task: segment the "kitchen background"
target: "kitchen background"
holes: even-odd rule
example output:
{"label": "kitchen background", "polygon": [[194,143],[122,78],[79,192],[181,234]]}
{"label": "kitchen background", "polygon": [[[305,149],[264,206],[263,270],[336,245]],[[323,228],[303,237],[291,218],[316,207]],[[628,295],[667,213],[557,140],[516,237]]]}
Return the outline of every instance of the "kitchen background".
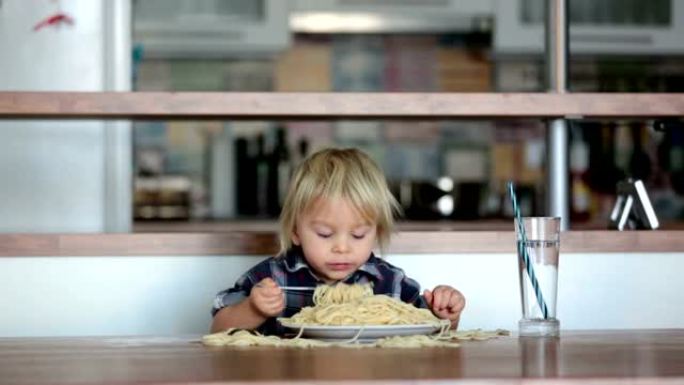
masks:
{"label": "kitchen background", "polygon": [[[237,16],[256,25],[264,21],[269,2],[237,1],[194,2],[192,6],[167,8],[168,1],[134,1],[134,88],[143,91],[403,92],[543,92],[545,88],[543,46],[540,42],[509,44],[497,36],[517,33],[509,19],[518,16],[519,29],[544,23],[544,1],[513,1],[520,9],[506,16],[498,2],[452,1],[413,2],[409,1],[295,1],[283,10],[289,26],[278,39],[286,43],[268,52],[245,52],[244,47],[208,46],[206,51],[174,37],[163,39],[151,26],[155,21],[165,28],[184,20],[189,30],[198,26],[191,21],[227,20]],[[514,179],[521,188],[523,214],[545,214],[544,121],[384,121],[184,122],[135,122],[134,127],[135,171],[135,221],[277,218],[289,172],[304,155],[328,145],[360,147],[370,153],[383,167],[408,220],[472,220],[510,218],[510,207],[505,201],[505,181]],[[576,121],[570,121],[571,214],[573,227],[604,227],[615,200],[616,183],[629,176],[645,181],[660,220],[669,223],[684,219],[684,131],[680,128],[657,130],[662,122],[642,121]],[[682,92],[684,69],[679,52],[651,54],[629,51],[640,42],[624,41],[621,52],[592,52],[592,47],[571,49],[569,89],[578,92]],[[604,28],[594,38],[615,36],[615,30],[642,31],[673,25],[674,2],[601,1],[569,1],[571,23],[577,28]],[[348,24],[364,16],[377,22],[354,27]],[[512,31],[499,31],[500,22]]]}
{"label": "kitchen background", "polygon": [[[543,38],[544,0],[193,0],[36,0],[32,2],[0,1],[0,49],[5,53],[0,64],[0,89],[20,91],[215,91],[302,92],[544,92],[546,88]],[[545,214],[545,121],[530,120],[376,121],[68,121],[0,121],[0,176],[3,180],[0,223],[2,232],[117,232],[170,230],[172,226],[238,224],[243,228],[256,221],[259,229],[274,225],[290,171],[307,154],[329,144],[364,148],[382,165],[412,227],[510,228],[510,205],[506,203],[504,181],[518,182],[523,214]],[[684,0],[620,1],[569,0],[570,34],[569,90],[573,92],[681,92],[684,87]],[[684,132],[680,121],[588,121],[577,118],[570,121],[571,228],[605,228],[615,199],[617,182],[627,177],[643,178],[658,216],[666,229],[684,223]]]}

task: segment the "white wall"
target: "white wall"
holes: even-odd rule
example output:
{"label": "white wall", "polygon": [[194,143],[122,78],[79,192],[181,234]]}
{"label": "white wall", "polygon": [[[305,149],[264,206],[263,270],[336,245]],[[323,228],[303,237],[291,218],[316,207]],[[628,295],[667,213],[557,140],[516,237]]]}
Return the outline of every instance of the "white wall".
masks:
{"label": "white wall", "polygon": [[[5,121],[0,121],[0,232],[80,232],[125,231],[130,228],[130,187],[131,182],[130,129],[127,123],[105,123],[98,121]],[[0,91],[94,91],[130,89],[130,0],[106,0],[37,1],[5,0],[0,5]],[[60,10],[76,20],[73,26],[48,27],[33,32],[34,24]]]}
{"label": "white wall", "polygon": [[[601,254],[562,254],[559,263],[557,314],[562,329],[621,329],[644,328],[684,328],[684,282],[681,278],[681,273],[684,269],[684,253],[605,253]],[[521,315],[518,280],[517,259],[513,254],[462,254],[458,255],[413,255],[391,256],[390,261],[403,267],[424,285],[429,287],[444,282],[452,284],[464,293],[467,300],[467,309],[460,324],[465,328],[504,328],[517,331],[517,323]]]}
{"label": "white wall", "polygon": [[[261,259],[256,257],[240,256],[185,256],[175,257],[0,257],[0,336],[139,335],[202,334],[208,330],[211,302],[215,293],[233,284],[238,275]],[[559,275],[558,316],[563,330],[577,329],[684,328],[684,309],[681,305],[684,293],[684,281],[679,277],[684,269],[684,253],[661,253],[621,254],[562,254]],[[516,257],[512,254],[453,254],[447,255],[392,255],[387,259],[403,268],[423,285],[429,287],[442,283],[450,284],[460,289],[467,297],[467,306],[461,322],[461,328],[507,329],[516,332],[520,313]]]}

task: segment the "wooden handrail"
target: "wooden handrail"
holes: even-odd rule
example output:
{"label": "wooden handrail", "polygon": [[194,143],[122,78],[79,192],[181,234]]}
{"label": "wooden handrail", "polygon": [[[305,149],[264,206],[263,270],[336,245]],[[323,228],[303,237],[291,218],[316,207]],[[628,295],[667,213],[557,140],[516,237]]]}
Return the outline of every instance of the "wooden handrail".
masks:
{"label": "wooden handrail", "polygon": [[684,94],[662,93],[574,93],[563,94],[543,93],[280,93],[276,92],[260,93],[148,92],[0,92],[0,119],[226,119],[291,119],[451,119],[484,118],[499,119],[522,118],[648,118],[679,117],[684,115]]}

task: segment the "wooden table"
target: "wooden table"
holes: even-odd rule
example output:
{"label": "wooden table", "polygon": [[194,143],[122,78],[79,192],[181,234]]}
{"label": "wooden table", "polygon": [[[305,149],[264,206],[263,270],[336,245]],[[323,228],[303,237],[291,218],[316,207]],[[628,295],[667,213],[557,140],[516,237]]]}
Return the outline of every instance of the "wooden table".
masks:
{"label": "wooden table", "polygon": [[335,381],[429,383],[441,382],[514,384],[529,383],[621,383],[628,378],[632,384],[663,384],[684,383],[684,329],[669,330],[564,332],[560,339],[546,339],[503,337],[494,340],[463,342],[461,348],[397,349],[352,349],[336,348],[314,349],[256,348],[209,348],[201,345],[197,337],[0,338],[0,384],[40,385],[45,384],[193,384],[200,383],[331,382]]}

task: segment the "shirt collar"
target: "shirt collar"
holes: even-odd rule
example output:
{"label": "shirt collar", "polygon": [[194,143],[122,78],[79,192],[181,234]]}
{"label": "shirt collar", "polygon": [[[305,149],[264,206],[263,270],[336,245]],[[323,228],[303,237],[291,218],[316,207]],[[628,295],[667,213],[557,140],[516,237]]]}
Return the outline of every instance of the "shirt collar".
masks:
{"label": "shirt collar", "polygon": [[378,267],[378,262],[381,260],[378,258],[372,252],[369,258],[364,264],[360,266],[358,270],[366,273],[372,276],[375,280],[379,281],[383,279],[383,276]]}
{"label": "shirt collar", "polygon": [[302,248],[298,246],[294,246],[288,250],[284,258],[285,267],[288,272],[293,273],[302,269],[306,269],[311,270],[303,255]]}
{"label": "shirt collar", "polygon": [[[304,257],[301,247],[297,246],[293,246],[286,254],[284,258],[285,269],[291,273],[304,269],[308,270],[315,278],[316,276],[312,270]],[[379,258],[377,258],[372,251],[369,259],[362,265],[359,268],[351,277],[353,277],[359,272],[366,273],[376,280],[382,280],[383,276],[378,267]]]}

